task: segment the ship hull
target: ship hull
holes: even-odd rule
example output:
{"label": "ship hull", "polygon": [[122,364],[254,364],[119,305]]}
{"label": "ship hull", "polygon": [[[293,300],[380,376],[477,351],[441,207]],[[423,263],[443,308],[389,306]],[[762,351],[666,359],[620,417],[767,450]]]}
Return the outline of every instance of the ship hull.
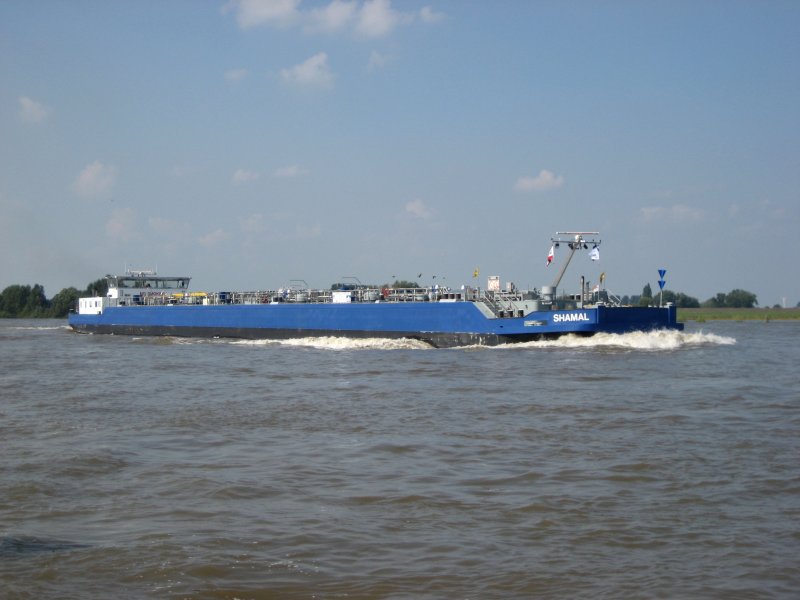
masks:
{"label": "ship hull", "polygon": [[489,318],[472,302],[438,303],[434,302],[380,303],[344,304],[290,304],[190,306],[142,306],[108,307],[99,314],[70,314],[69,325],[77,332],[86,333],[207,338],[271,339],[280,340],[310,337],[385,338],[393,339],[402,338],[421,340],[435,347],[454,347],[470,345],[494,345],[552,338],[567,334],[586,335],[684,328],[677,320],[675,308],[597,307],[573,310],[537,311],[519,317]]}

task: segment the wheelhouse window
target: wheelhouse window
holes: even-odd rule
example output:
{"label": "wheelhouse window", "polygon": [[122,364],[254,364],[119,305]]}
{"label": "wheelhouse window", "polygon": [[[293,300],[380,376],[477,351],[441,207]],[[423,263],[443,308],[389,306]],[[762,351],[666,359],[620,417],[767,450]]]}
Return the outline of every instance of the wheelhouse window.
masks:
{"label": "wheelhouse window", "polygon": [[109,280],[109,286],[124,289],[138,289],[145,290],[149,289],[156,290],[183,290],[187,289],[190,278],[143,277],[111,277]]}

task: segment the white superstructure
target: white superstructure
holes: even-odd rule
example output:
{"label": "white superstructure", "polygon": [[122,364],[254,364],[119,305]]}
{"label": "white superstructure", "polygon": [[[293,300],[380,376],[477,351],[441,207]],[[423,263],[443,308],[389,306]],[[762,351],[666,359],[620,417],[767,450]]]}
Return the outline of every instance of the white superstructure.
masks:
{"label": "white superstructure", "polygon": [[134,271],[128,270],[123,276],[106,275],[108,290],[105,297],[98,296],[79,299],[78,314],[102,314],[104,308],[110,306],[120,306],[148,304],[152,299],[165,300],[158,303],[167,303],[170,298],[182,297],[186,294],[191,277],[172,277],[158,276],[155,271],[144,270]]}

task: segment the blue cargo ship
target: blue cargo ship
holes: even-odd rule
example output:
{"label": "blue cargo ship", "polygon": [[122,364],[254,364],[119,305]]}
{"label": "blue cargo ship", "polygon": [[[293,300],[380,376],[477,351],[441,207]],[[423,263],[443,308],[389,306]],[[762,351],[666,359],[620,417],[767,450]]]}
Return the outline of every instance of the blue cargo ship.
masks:
{"label": "blue cargo ship", "polygon": [[600,241],[586,237],[586,233],[565,232],[569,239],[554,238],[548,262],[552,260],[554,249],[562,244],[568,245],[570,253],[553,285],[538,290],[520,291],[511,283],[501,290],[498,277],[490,277],[486,289],[467,287],[455,291],[439,286],[423,288],[379,288],[354,284],[342,285],[330,290],[313,290],[305,286],[290,286],[284,289],[248,292],[189,292],[190,277],[164,277],[150,271],[130,271],[121,276],[107,276],[108,292],[102,297],[80,298],[77,310],[69,315],[69,325],[77,332],[146,336],[217,337],[252,339],[285,339],[309,337],[396,338],[417,339],[438,348],[471,345],[492,345],[552,338],[567,334],[585,335],[684,328],[677,320],[676,306],[640,307],[622,306],[605,290],[587,290],[583,277],[579,294],[558,296],[557,288],[573,255],[591,244],[594,253]]}

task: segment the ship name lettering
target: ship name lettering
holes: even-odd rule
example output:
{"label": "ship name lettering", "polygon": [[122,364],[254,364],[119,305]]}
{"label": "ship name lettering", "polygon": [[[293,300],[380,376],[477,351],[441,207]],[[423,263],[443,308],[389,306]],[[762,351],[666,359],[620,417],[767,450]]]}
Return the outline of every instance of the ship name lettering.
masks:
{"label": "ship name lettering", "polygon": [[575,322],[582,321],[589,322],[590,320],[586,313],[572,313],[568,314],[557,314],[553,315],[553,323],[566,322]]}

